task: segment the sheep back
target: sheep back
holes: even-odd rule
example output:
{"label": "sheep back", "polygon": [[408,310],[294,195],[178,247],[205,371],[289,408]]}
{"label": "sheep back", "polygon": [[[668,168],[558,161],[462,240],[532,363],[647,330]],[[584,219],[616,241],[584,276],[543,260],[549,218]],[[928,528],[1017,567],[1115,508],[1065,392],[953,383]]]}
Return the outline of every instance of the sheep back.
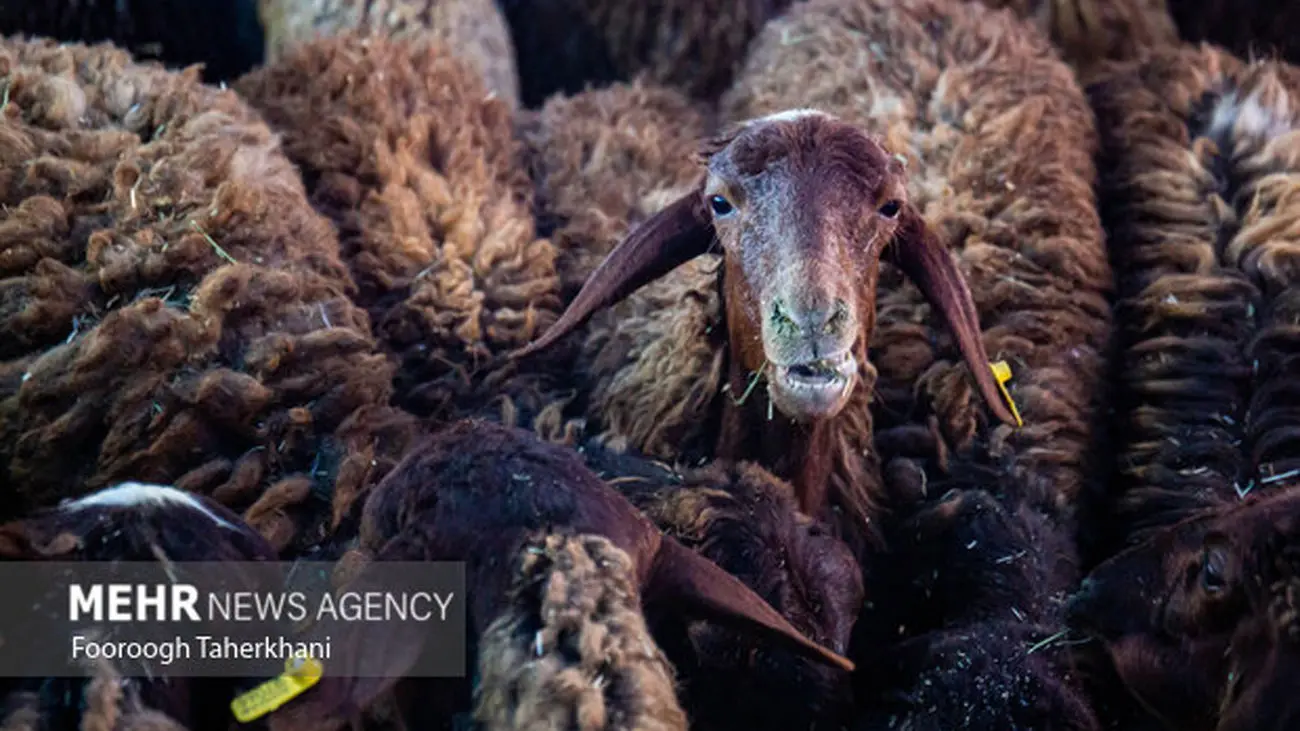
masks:
{"label": "sheep back", "polygon": [[1257,490],[1278,490],[1296,484],[1295,436],[1300,422],[1291,404],[1298,373],[1295,357],[1300,313],[1300,274],[1291,262],[1300,245],[1292,231],[1300,212],[1294,193],[1300,180],[1300,119],[1297,115],[1300,69],[1277,62],[1246,63],[1213,46],[1191,44],[1154,53],[1140,62],[1113,65],[1089,88],[1102,137],[1102,201],[1118,276],[1119,371],[1114,430],[1119,448],[1116,510],[1121,518],[1115,540],[1135,542],[1152,530],[1209,507],[1236,503],[1241,496]]}
{"label": "sheep back", "polygon": [[369,311],[381,344],[397,365],[395,402],[422,416],[449,418],[475,410],[476,405],[529,389],[502,354],[523,345],[556,319],[560,308],[554,246],[536,237],[531,208],[532,190],[507,105],[489,96],[481,80],[445,46],[349,32],[307,43],[238,81],[237,89],[283,136],[286,152],[305,172],[312,203],[338,225],[343,254],[360,286],[356,301]]}
{"label": "sheep back", "polygon": [[413,425],[387,408],[393,370],[376,350],[366,313],[350,301],[356,289],[340,258],[337,239],[327,220],[310,209],[300,177],[269,129],[234,93],[198,84],[196,69],[174,74],[105,44],[93,46],[9,39],[0,44],[0,77],[8,79],[0,108],[0,202],[9,213],[0,224],[0,481],[8,484],[0,514],[8,517],[126,479],[176,485],[240,510],[282,550],[298,539],[313,543],[339,525],[356,499],[391,462]]}

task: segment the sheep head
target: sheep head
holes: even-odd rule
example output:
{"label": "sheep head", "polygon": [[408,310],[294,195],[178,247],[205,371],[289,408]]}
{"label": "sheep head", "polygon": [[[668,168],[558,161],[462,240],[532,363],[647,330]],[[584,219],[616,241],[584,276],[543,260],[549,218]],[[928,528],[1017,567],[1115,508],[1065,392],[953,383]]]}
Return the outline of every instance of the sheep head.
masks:
{"label": "sheep head", "polygon": [[547,347],[581,325],[587,318],[720,242],[724,260],[723,284],[732,359],[737,367],[766,376],[773,404],[782,414],[801,422],[833,418],[844,408],[860,378],[875,320],[875,300],[880,258],[891,245],[899,265],[943,316],[951,329],[985,399],[1001,421],[1015,423],[994,381],[980,336],[978,317],[966,282],[938,238],[929,231],[919,211],[908,201],[904,165],[862,130],[816,110],[794,110],[753,120],[708,143],[702,153],[707,173],[699,186],[639,226],[603,261],[561,317],[543,336],[515,354],[517,358]]}
{"label": "sheep head", "polygon": [[[1300,514],[1300,492],[1293,490],[1276,495],[1264,496],[1185,520],[1114,556],[1094,569],[1069,605],[1070,622],[1100,640],[1126,689],[1170,728],[1203,729],[1228,728],[1214,723],[1225,708],[1240,717],[1249,714],[1248,707],[1264,702],[1251,697],[1267,695],[1273,668],[1287,667],[1296,650],[1292,636],[1300,637],[1295,594],[1300,590]],[[1237,723],[1230,728],[1257,728]],[[1277,642],[1258,638],[1281,637]]]}

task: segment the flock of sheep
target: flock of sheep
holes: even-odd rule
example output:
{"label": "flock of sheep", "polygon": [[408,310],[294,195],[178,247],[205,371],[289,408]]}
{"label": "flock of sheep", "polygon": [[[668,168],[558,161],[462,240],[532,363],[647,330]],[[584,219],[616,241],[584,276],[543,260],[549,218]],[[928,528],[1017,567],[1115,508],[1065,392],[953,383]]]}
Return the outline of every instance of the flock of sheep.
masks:
{"label": "flock of sheep", "polygon": [[[134,665],[98,661],[87,679],[0,679],[0,728],[9,731],[416,729],[506,731],[959,731],[1268,731],[1300,728],[1300,77],[1299,4],[1166,0],[284,0],[20,2],[0,8],[0,166],[0,521],[4,560],[295,561],[457,560],[467,565],[470,667],[463,679],[402,677],[422,648],[420,635],[350,637],[320,683],[269,716],[238,724],[229,702],[262,679],[178,678]],[[385,666],[387,680],[348,671]]]}

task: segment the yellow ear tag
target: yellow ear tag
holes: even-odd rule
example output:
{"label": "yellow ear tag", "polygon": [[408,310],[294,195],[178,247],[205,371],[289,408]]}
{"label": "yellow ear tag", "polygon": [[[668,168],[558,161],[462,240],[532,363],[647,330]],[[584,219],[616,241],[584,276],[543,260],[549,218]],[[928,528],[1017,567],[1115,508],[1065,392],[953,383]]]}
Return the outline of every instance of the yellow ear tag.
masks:
{"label": "yellow ear tag", "polygon": [[1010,409],[1018,427],[1023,426],[1023,421],[1018,411],[1017,407],[1008,390],[1005,384],[1010,381],[1012,376],[1009,364],[1004,360],[989,364],[1003,396]]}
{"label": "yellow ear tag", "polygon": [[317,683],[323,675],[323,666],[318,660],[308,657],[293,657],[286,661],[284,673],[235,698],[230,706],[238,722],[246,723],[272,712]]}

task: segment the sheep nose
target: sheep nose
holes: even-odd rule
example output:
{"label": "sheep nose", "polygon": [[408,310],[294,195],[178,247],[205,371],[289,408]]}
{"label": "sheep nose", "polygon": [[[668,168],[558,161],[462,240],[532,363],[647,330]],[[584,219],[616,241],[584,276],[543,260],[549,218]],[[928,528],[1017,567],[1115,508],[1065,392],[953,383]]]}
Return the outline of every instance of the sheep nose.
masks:
{"label": "sheep nose", "polygon": [[787,301],[778,298],[773,301],[771,316],[775,324],[780,327],[813,335],[834,333],[841,328],[848,319],[849,309],[847,303],[842,299],[835,299],[824,304],[817,303],[794,306]]}

